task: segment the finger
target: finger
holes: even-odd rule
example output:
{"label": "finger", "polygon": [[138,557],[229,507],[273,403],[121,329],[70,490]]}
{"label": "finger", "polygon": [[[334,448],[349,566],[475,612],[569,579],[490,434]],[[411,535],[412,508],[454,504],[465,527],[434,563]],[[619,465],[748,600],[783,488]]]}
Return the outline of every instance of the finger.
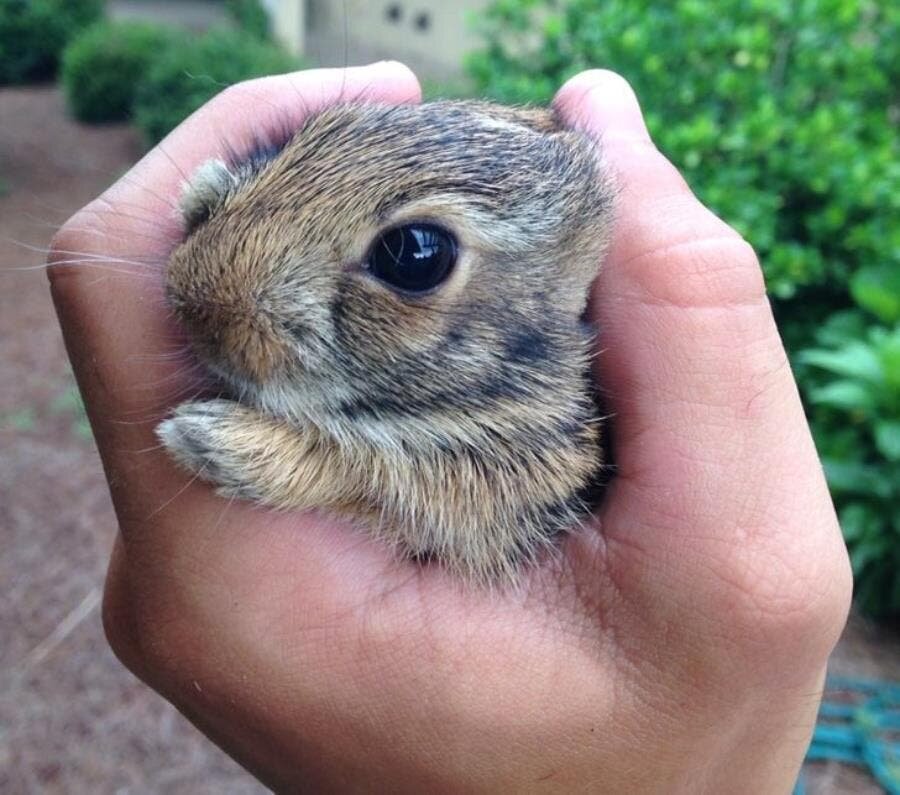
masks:
{"label": "finger", "polygon": [[572,78],[558,93],[554,105],[568,123],[598,139],[618,181],[620,190],[617,212],[619,221],[608,262],[628,263],[627,275],[639,282],[632,287],[651,291],[661,299],[689,304],[695,300],[695,284],[684,284],[683,273],[655,273],[646,263],[655,253],[681,245],[707,241],[734,247],[740,258],[729,278],[706,284],[700,300],[725,302],[761,299],[764,293],[762,276],[749,248],[734,230],[696,200],[681,174],[656,148],[651,139],[635,94],[626,81],[614,72],[593,70]]}
{"label": "finger", "polygon": [[[735,232],[697,201],[678,172],[652,144],[634,94],[626,82],[611,72],[599,71],[581,74],[562,88],[555,104],[566,119],[598,139],[620,188],[612,247],[594,292],[593,306],[602,335],[604,385],[617,412],[616,430],[622,467],[633,465],[631,441],[639,435],[664,435],[668,441],[693,448],[697,429],[714,424],[727,431],[743,414],[760,412],[763,401],[750,402],[766,381],[774,379],[780,397],[797,409],[793,384],[765,296],[762,276],[751,250]],[[781,402],[769,418],[780,420]],[[766,430],[755,423],[754,435]]]}
{"label": "finger", "polygon": [[[247,150],[255,141],[277,138],[282,131],[296,128],[307,116],[331,102],[365,100],[397,103],[418,101],[421,93],[415,77],[406,67],[395,63],[383,63],[345,70],[314,70],[250,81],[227,89],[178,127],[108,191],[69,221],[55,238],[49,273],[52,293],[74,369],[86,401],[100,450],[113,484],[114,496],[136,498],[134,490],[116,494],[117,484],[130,482],[128,472],[154,487],[140,490],[140,514],[172,497],[182,480],[158,450],[152,430],[170,405],[196,386],[181,359],[172,356],[185,346],[174,335],[163,303],[163,268],[167,255],[180,239],[180,222],[175,208],[183,180],[205,160]],[[88,260],[74,268],[61,264],[73,259]]]}
{"label": "finger", "polygon": [[[592,305],[600,331],[599,377],[615,418],[612,427],[619,477],[603,514],[605,531],[655,560],[652,576],[663,582],[667,570],[678,578],[703,566],[707,583],[727,579],[753,596],[777,569],[778,589],[800,570],[793,563],[817,556],[821,576],[833,577],[840,541],[824,482],[788,363],[765,294],[762,273],[750,247],[731,229],[697,201],[677,171],[651,142],[635,94],[623,79],[609,72],[593,71],[574,77],[559,93],[555,106],[570,124],[597,138],[620,187],[613,245],[594,290]],[[809,596],[809,591],[787,588],[771,597]]]}

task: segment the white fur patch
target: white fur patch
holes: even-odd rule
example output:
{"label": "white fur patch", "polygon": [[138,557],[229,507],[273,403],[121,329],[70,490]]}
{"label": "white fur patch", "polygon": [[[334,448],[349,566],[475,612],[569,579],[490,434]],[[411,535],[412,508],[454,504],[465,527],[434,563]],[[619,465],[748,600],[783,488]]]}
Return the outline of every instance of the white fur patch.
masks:
{"label": "white fur patch", "polygon": [[211,159],[202,164],[194,173],[188,182],[183,184],[179,206],[184,222],[186,230],[190,231],[207,218],[221,203],[227,195],[238,183],[238,179],[221,159]]}

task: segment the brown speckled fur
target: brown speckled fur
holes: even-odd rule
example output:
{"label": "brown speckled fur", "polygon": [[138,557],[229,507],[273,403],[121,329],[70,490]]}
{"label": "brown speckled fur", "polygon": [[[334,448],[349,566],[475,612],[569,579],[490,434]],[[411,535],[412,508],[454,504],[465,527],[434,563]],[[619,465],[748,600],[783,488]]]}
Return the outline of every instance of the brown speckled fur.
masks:
{"label": "brown speckled fur", "polygon": [[[520,561],[533,558],[557,532],[580,522],[587,509],[584,498],[601,469],[600,428],[589,379],[590,331],[581,321],[587,294],[608,242],[613,193],[593,142],[559,127],[550,110],[510,108],[475,102],[445,102],[415,106],[343,105],[311,117],[282,149],[230,164],[214,161],[200,168],[181,200],[188,236],[168,262],[167,289],[171,304],[207,364],[230,388],[234,398],[183,404],[159,428],[160,439],[183,466],[218,485],[220,492],[286,509],[321,507],[354,517],[409,556],[433,558],[471,580],[514,577]],[[407,220],[432,221],[454,232],[459,242],[459,260],[448,281],[426,296],[401,295],[373,277],[362,265],[380,231]]]}

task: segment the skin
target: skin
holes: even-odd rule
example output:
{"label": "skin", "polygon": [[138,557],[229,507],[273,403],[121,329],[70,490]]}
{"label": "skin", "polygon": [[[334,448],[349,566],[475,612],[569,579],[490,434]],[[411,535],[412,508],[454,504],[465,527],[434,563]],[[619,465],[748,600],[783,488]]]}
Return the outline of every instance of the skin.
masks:
{"label": "skin", "polygon": [[[622,189],[612,251],[590,301],[602,331],[596,369],[615,418],[612,435],[619,470],[592,527],[563,541],[559,557],[531,572],[516,592],[464,588],[438,568],[396,563],[385,549],[344,524],[310,514],[280,515],[216,497],[207,485],[187,479],[154,443],[153,428],[191,385],[182,367],[163,356],[171,348],[172,330],[161,302],[161,273],[50,267],[52,293],[104,462],[120,524],[108,576],[103,618],[111,645],[125,664],[269,786],[281,791],[788,793],[795,779],[815,718],[827,658],[846,619],[851,583],[845,548],[752,250],[737,234],[696,201],[677,172],[651,144],[634,95],[620,77],[597,70],[577,76],[562,88],[555,102],[568,120],[602,139]],[[345,72],[317,71],[265,79],[224,91],[59,232],[51,262],[75,250],[114,259],[163,261],[179,234],[168,200],[177,196],[181,174],[247,139],[253,128],[301,115],[342,95],[362,93],[386,102],[418,101],[419,85],[404,66],[381,64]]]}

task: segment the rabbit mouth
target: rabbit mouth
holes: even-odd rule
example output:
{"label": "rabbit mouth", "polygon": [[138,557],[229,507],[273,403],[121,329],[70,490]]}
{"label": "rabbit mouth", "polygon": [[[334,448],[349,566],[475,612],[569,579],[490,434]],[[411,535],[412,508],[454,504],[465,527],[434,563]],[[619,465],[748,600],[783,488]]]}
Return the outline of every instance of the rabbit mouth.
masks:
{"label": "rabbit mouth", "polygon": [[204,364],[209,372],[215,379],[219,388],[220,395],[242,403],[248,404],[253,402],[253,398],[258,389],[257,384],[235,372],[230,368],[222,364],[219,360],[206,355],[201,355]]}

